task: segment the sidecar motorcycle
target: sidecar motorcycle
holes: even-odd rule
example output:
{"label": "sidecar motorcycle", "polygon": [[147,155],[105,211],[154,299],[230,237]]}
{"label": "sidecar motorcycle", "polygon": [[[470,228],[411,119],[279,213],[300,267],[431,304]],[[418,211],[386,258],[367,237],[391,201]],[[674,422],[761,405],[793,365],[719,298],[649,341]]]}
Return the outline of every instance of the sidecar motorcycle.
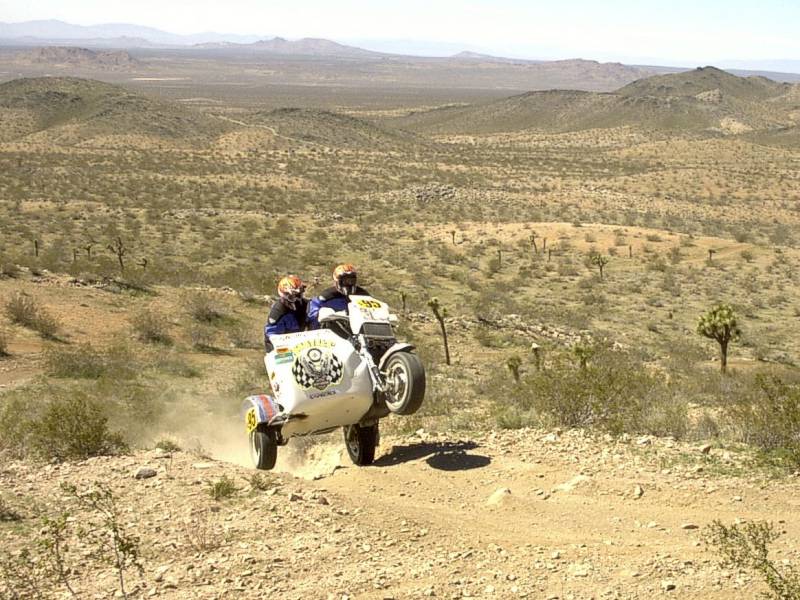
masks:
{"label": "sidecar motorcycle", "polygon": [[278,447],[286,444],[291,437],[328,433],[342,426],[348,454],[355,465],[368,465],[373,463],[379,439],[379,421],[390,414],[411,415],[418,411],[424,399],[426,382],[425,370],[412,345],[397,341],[392,324],[396,319],[390,312],[387,304],[369,296],[350,296],[348,310],[339,312],[324,307],[319,314],[320,329],[271,337],[274,347],[264,358],[271,393],[247,397],[244,404],[246,429],[249,436],[251,457],[256,469],[272,469],[276,463]]}

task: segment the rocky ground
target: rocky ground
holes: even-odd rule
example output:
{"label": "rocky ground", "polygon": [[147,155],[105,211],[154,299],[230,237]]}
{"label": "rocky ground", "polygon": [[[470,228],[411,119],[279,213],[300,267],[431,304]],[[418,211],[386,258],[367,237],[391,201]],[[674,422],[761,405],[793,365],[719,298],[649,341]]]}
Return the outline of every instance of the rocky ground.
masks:
{"label": "rocky ground", "polygon": [[[113,489],[126,530],[140,537],[144,572],[126,574],[131,597],[196,598],[358,598],[379,599],[427,597],[452,598],[714,598],[753,597],[765,587],[749,575],[720,567],[715,554],[702,540],[710,521],[771,520],[787,533],[774,545],[776,559],[795,562],[800,556],[800,528],[795,517],[800,506],[800,483],[795,475],[773,480],[762,475],[741,475],[743,455],[723,449],[685,445],[649,438],[615,440],[590,437],[582,433],[524,430],[459,437],[420,433],[402,438],[384,438],[374,467],[352,467],[338,439],[283,450],[278,471],[253,482],[253,469],[184,452],[144,451],[122,457],[99,457],[82,462],[41,466],[9,462],[0,469],[1,497],[23,520],[0,523],[0,545],[5,552],[16,553],[25,534],[38,528],[35,512],[73,506],[59,486],[66,481],[86,490],[99,481]],[[120,597],[115,569],[83,561],[91,549],[86,539],[75,541],[67,556],[76,561],[71,581],[82,598]],[[224,476],[232,479],[237,490],[228,498],[213,500],[209,489]],[[72,523],[89,518],[72,507]]]}

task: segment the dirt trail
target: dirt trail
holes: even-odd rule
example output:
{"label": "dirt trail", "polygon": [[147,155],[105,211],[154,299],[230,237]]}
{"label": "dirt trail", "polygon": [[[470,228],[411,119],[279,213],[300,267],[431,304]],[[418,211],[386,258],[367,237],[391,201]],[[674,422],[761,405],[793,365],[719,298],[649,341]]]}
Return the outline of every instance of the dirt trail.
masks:
{"label": "dirt trail", "polygon": [[[789,547],[796,557],[799,529],[794,517],[800,504],[797,483],[768,483],[736,478],[706,477],[703,470],[717,461],[692,448],[681,448],[647,439],[641,446],[598,443],[578,434],[558,435],[526,432],[517,436],[506,434],[477,441],[420,440],[403,443],[378,459],[374,468],[340,470],[320,484],[359,508],[364,524],[403,521],[425,529],[444,555],[490,552],[486,560],[454,562],[443,567],[446,580],[434,587],[447,597],[463,597],[461,580],[479,581],[484,587],[467,586],[474,596],[562,598],[647,598],[673,590],[682,598],[732,598],[736,587],[752,592],[760,587],[744,577],[722,570],[701,541],[703,528],[713,520],[764,519],[786,524]],[[648,454],[663,454],[662,459],[693,453],[697,463],[665,470],[638,456],[643,447]],[[413,595],[419,583],[408,582],[395,589],[398,598]],[[363,597],[384,598],[380,593]],[[638,498],[637,485],[644,493]]]}
{"label": "dirt trail", "polygon": [[[281,450],[279,472],[264,475],[260,489],[251,489],[252,469],[185,453],[142,452],[126,457],[101,457],[78,463],[41,467],[15,462],[0,469],[0,489],[22,510],[39,502],[61,507],[58,483],[68,481],[85,487],[102,480],[114,488],[129,525],[142,539],[145,576],[129,575],[137,597],[222,599],[276,597],[293,599],[512,598],[753,598],[764,586],[744,573],[722,569],[702,540],[704,530],[714,518],[730,524],[737,519],[774,521],[787,532],[774,547],[775,559],[798,560],[800,485],[796,477],[774,480],[721,475],[737,469],[737,456],[716,448],[705,454],[695,447],[649,438],[625,441],[592,438],[578,432],[519,431],[480,435],[416,435],[384,439],[374,467],[352,467],[338,439]],[[77,570],[78,587],[101,598],[112,597],[116,589],[112,569]],[[225,475],[238,487],[232,497],[217,502],[210,497],[209,486]],[[20,543],[12,527],[0,527],[0,543],[10,549]],[[138,481],[132,476],[142,467],[153,468],[152,477]],[[228,455],[238,460],[242,454],[229,448]],[[78,540],[75,552],[86,551]]]}

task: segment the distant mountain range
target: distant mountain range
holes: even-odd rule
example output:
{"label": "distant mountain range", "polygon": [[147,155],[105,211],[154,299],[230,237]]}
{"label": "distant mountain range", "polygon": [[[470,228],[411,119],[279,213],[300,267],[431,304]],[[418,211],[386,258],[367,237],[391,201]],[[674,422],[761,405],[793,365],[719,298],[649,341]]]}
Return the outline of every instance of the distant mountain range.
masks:
{"label": "distant mountain range", "polygon": [[194,48],[236,50],[258,53],[259,52],[290,55],[311,56],[336,56],[367,57],[378,57],[383,55],[378,53],[324,39],[314,38],[308,38],[292,41],[279,37],[266,40],[259,40],[255,42],[246,44],[229,42],[211,42],[193,45]]}
{"label": "distant mountain range", "polygon": [[14,42],[29,45],[41,45],[46,42],[53,42],[60,45],[67,41],[75,41],[82,45],[97,45],[87,44],[87,40],[106,40],[113,45],[123,41],[131,45],[126,47],[154,46],[188,46],[199,44],[219,42],[250,43],[257,42],[265,36],[254,35],[225,34],[209,32],[187,35],[174,34],[154,28],[130,24],[104,24],[89,26],[76,25],[57,20],[39,20],[15,23],[0,22],[0,43],[8,44]]}
{"label": "distant mountain range", "polygon": [[[376,59],[404,57],[425,60],[421,57],[404,55],[403,44],[390,44],[392,52],[378,52],[325,39],[307,38],[296,40],[260,35],[247,35],[206,32],[188,35],[176,34],[150,27],[124,23],[115,23],[86,26],[73,24],[57,20],[38,20],[15,23],[0,22],[0,46],[77,46],[89,48],[178,48],[247,53],[264,53],[306,56],[330,56],[352,58]],[[783,81],[800,81],[800,60],[774,60],[770,61],[727,61],[721,64],[739,75],[761,74]],[[446,57],[431,58],[431,60],[448,60],[463,62],[499,63],[513,65],[551,65],[555,68],[574,65],[579,59],[560,61],[507,58],[469,51],[460,51]],[[622,65],[618,63],[600,63],[585,60],[586,64],[602,65],[605,70],[634,69],[637,76],[645,76],[649,74],[686,71],[682,68]],[[746,65],[755,66],[756,70],[745,70]]]}

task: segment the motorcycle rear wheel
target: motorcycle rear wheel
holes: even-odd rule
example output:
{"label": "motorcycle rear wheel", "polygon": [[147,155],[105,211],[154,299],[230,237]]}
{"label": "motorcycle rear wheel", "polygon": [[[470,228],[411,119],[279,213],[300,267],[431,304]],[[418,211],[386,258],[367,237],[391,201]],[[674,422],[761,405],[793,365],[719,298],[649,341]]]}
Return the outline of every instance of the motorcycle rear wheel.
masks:
{"label": "motorcycle rear wheel", "polygon": [[408,352],[397,352],[388,359],[383,370],[388,389],[386,400],[386,405],[392,413],[403,415],[410,415],[416,413],[420,408],[424,398],[426,385],[426,377],[424,368],[418,356]]}
{"label": "motorcycle rear wheel", "polygon": [[378,422],[370,426],[362,426],[355,424],[344,427],[344,439],[348,454],[353,463],[359,466],[364,466],[372,464],[374,462],[376,446],[377,446],[379,433]]}

